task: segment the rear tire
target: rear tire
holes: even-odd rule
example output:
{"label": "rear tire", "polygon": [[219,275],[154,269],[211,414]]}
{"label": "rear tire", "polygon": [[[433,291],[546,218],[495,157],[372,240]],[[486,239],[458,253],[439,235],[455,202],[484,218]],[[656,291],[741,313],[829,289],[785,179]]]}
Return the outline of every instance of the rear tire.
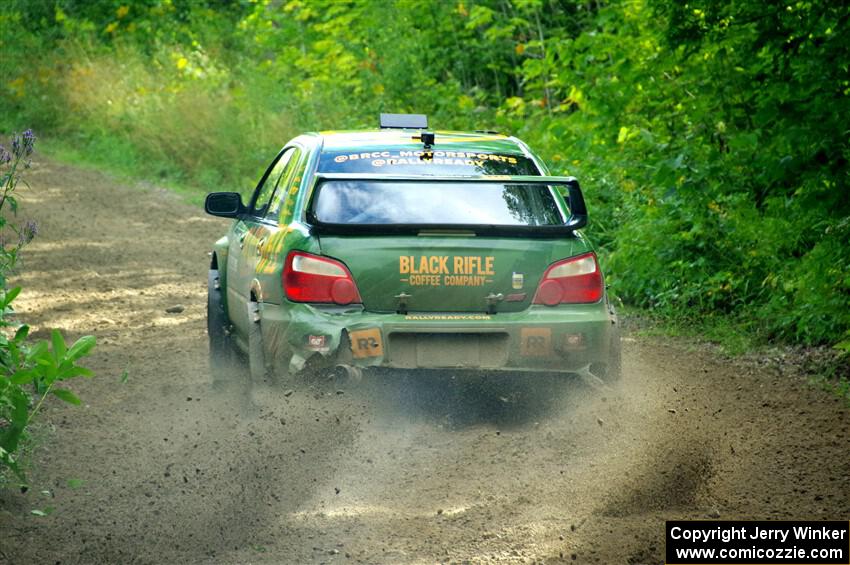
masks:
{"label": "rear tire", "polygon": [[230,325],[229,320],[225,311],[222,296],[222,291],[219,284],[219,270],[210,268],[208,277],[207,327],[209,344],[209,358],[210,374],[213,385],[222,385],[233,381],[235,376],[235,353],[227,329]]}

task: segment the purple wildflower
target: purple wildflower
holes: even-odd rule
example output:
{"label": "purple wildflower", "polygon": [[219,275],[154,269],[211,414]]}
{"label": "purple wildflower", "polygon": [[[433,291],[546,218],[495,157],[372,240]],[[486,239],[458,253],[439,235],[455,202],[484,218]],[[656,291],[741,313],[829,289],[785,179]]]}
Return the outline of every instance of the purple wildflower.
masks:
{"label": "purple wildflower", "polygon": [[0,165],[5,164],[11,161],[12,157],[12,155],[6,150],[4,146],[0,145]]}
{"label": "purple wildflower", "polygon": [[26,155],[30,155],[33,151],[34,145],[36,138],[35,134],[31,129],[27,129],[23,134],[23,143]]}
{"label": "purple wildflower", "polygon": [[12,152],[16,157],[20,158],[31,155],[33,151],[34,144],[36,137],[30,128],[21,135],[15,134],[12,139]]}
{"label": "purple wildflower", "polygon": [[38,232],[38,227],[37,223],[33,220],[27,220],[21,229],[19,233],[19,238],[20,246],[30,242],[37,236]]}

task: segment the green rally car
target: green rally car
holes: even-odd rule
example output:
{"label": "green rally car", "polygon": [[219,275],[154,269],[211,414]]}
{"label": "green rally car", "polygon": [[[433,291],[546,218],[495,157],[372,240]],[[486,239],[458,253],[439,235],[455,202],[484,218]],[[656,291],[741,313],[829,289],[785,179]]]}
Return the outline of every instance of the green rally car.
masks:
{"label": "green rally car", "polygon": [[246,360],[251,380],[292,375],[305,370],[335,370],[358,375],[364,368],[429,369],[575,373],[598,382],[620,377],[620,331],[594,251],[579,229],[587,223],[587,212],[578,182],[573,177],[548,177],[545,166],[519,139],[489,132],[431,132],[423,115],[382,114],[380,130],[310,133],[294,138],[274,158],[247,203],[235,192],[209,193],[204,207],[209,214],[235,219],[226,235],[214,244],[209,274],[208,329],[213,376],[231,375],[234,359]]}

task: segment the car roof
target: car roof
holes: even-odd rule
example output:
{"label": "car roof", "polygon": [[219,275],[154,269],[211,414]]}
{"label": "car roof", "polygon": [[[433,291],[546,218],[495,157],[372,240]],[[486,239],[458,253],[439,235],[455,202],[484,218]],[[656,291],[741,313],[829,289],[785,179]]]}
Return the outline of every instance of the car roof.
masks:
{"label": "car roof", "polygon": [[[321,138],[323,152],[348,151],[364,151],[386,149],[423,149],[422,141],[413,138],[420,135],[422,130],[414,129],[380,129],[378,130],[343,131],[324,131],[313,134]],[[435,132],[435,139],[432,151],[478,151],[529,155],[529,151],[523,142],[513,137],[491,132],[475,132],[439,131]]]}

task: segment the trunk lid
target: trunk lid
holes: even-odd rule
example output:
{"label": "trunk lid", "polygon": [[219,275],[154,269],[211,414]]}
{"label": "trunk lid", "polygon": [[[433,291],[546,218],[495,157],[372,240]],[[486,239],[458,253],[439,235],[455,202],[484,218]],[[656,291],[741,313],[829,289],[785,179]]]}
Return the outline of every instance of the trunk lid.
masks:
{"label": "trunk lid", "polygon": [[325,235],[320,237],[322,254],[343,261],[352,273],[367,310],[379,312],[513,312],[526,309],[531,303],[538,284],[547,266],[558,260],[584,252],[588,248],[582,239],[574,237],[552,238],[484,237],[446,232],[441,233],[425,232],[419,235]]}

